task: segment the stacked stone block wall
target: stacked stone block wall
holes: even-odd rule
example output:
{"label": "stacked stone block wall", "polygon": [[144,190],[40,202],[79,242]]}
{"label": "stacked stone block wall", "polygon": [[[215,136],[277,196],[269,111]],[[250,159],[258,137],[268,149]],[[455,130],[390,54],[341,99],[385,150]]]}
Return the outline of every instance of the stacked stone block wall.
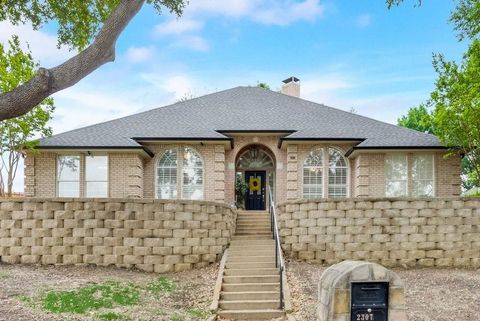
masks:
{"label": "stacked stone block wall", "polygon": [[309,200],[289,201],[278,206],[280,234],[283,248],[287,256],[317,263],[330,264],[349,259],[372,261],[387,266],[435,266],[480,267],[480,198],[412,199],[371,199]]}
{"label": "stacked stone block wall", "polygon": [[150,272],[165,272],[186,270],[204,266],[219,260],[235,229],[236,211],[223,204],[199,201],[170,201],[119,199],[33,199],[0,201],[0,257],[2,262],[9,263],[69,265],[91,264],[105,266],[110,265],[129,268],[133,267]]}

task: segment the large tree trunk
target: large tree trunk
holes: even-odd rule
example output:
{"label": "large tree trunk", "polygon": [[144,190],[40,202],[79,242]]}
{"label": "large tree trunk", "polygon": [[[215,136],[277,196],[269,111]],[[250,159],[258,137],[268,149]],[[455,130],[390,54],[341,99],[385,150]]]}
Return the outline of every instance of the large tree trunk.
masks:
{"label": "large tree trunk", "polygon": [[131,20],[139,11],[146,0],[121,0],[117,7],[106,21],[91,45],[70,59],[58,66],[49,69],[41,68],[32,79],[9,92],[4,93],[0,95],[0,121],[11,118],[21,116],[29,111],[45,99],[54,93],[69,87],[75,84],[102,65],[115,60],[115,46],[119,36]]}

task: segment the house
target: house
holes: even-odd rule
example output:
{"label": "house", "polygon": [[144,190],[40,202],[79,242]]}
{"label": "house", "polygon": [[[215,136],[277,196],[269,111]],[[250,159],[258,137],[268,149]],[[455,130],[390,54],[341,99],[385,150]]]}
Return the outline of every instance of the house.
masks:
{"label": "house", "polygon": [[458,156],[444,157],[447,151],[435,136],[396,126],[299,98],[300,82],[296,77],[285,79],[281,93],[257,87],[237,87],[114,120],[74,130],[41,140],[37,152],[28,154],[25,161],[25,195],[31,197],[86,197],[188,199],[213,201],[233,204],[236,198],[235,180],[245,181],[248,187],[244,202],[247,210],[265,210],[270,185],[272,194],[278,203],[288,200],[303,198],[374,197],[447,197],[460,195],[460,160]]}

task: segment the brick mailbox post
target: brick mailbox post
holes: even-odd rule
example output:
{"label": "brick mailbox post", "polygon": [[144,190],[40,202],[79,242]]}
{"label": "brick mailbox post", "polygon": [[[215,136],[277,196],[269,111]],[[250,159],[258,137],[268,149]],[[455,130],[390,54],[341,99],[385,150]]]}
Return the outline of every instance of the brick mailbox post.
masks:
{"label": "brick mailbox post", "polygon": [[317,310],[317,321],[407,321],[405,306],[404,289],[403,283],[397,274],[378,264],[360,261],[344,261],[330,267],[322,274],[319,286],[319,300]]}

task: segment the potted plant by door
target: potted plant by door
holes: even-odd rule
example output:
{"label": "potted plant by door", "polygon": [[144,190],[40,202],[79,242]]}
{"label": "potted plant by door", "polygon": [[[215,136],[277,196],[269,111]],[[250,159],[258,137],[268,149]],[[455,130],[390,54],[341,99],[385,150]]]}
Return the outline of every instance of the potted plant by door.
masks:
{"label": "potted plant by door", "polygon": [[245,197],[249,187],[241,176],[236,177],[235,185],[236,199],[236,204],[237,208],[241,209],[245,209]]}

